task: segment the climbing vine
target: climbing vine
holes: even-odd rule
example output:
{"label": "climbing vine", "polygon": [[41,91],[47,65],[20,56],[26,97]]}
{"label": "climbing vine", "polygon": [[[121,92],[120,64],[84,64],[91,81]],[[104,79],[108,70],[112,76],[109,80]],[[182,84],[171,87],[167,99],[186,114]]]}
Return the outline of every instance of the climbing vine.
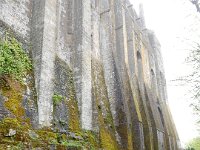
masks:
{"label": "climbing vine", "polygon": [[17,80],[22,81],[25,76],[26,76],[27,72],[31,70],[32,68],[32,64],[29,57],[28,56],[23,49],[21,45],[16,39],[12,37],[7,36],[3,39],[0,39],[0,78],[7,76],[8,76]]}

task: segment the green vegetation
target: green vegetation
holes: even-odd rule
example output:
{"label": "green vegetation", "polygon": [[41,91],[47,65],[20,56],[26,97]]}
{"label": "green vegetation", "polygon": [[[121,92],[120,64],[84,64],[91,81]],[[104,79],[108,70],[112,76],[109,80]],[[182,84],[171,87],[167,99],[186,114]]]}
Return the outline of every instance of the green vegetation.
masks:
{"label": "green vegetation", "polygon": [[56,94],[54,92],[53,98],[52,96],[53,101],[53,105],[57,105],[62,102],[63,99],[64,101],[64,97],[62,95]]}
{"label": "green vegetation", "polygon": [[[97,149],[99,146],[96,141],[98,139],[94,132],[89,131],[73,132],[70,133],[72,134],[66,133],[56,133],[52,131],[52,130],[48,128],[38,129],[37,130],[32,128],[30,124],[30,123],[19,120],[15,118],[4,118],[0,123],[0,150],[2,149],[3,150],[8,148],[8,147],[12,149],[28,149],[26,148],[32,149],[37,148],[46,149],[50,149],[51,145],[54,145],[56,149],[64,149],[68,148],[80,150],[82,149],[93,150]],[[16,131],[16,134],[11,136],[7,136],[9,129],[12,129]]]}
{"label": "green vegetation", "polygon": [[192,139],[187,145],[187,146],[186,150],[200,150],[200,137],[199,137]]}
{"label": "green vegetation", "polygon": [[68,147],[69,148],[76,148],[74,147],[79,148],[81,149],[83,147],[81,143],[82,142],[76,141],[68,140],[70,141],[65,140],[67,141],[62,141],[62,145],[64,145]]}
{"label": "green vegetation", "polygon": [[0,40],[0,77],[3,77],[8,76],[12,78],[16,79],[20,81],[26,76],[27,72],[31,70],[32,69],[32,65],[30,60],[28,56],[23,49],[20,43],[14,38],[12,38],[8,36],[5,37],[7,38],[1,39]]}

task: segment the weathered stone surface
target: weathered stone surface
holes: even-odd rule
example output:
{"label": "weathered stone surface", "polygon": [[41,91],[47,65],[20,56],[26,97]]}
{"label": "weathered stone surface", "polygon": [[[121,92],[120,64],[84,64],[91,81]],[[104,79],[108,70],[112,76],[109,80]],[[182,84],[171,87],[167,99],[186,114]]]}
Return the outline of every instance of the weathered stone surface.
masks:
{"label": "weathered stone surface", "polygon": [[9,115],[10,113],[4,106],[4,101],[7,99],[0,94],[0,120],[1,120],[5,117]]}
{"label": "weathered stone surface", "polygon": [[4,22],[8,25],[27,41],[30,40],[31,23],[32,9],[32,0],[2,0],[0,3],[0,20]]}
{"label": "weathered stone surface", "polygon": [[[6,32],[10,33],[22,43],[25,50],[32,57],[34,69],[33,74],[26,77],[25,82],[25,87],[20,94],[19,106],[23,106],[21,119],[5,108],[5,96],[0,90],[0,120],[9,117],[16,118],[24,123],[25,119],[28,118],[30,123],[34,128],[39,127],[39,128],[48,127],[55,132],[68,133],[75,140],[82,141],[86,139],[83,135],[83,130],[93,131],[99,136],[94,139],[98,141],[95,148],[107,149],[168,150],[178,149],[178,136],[167,103],[167,95],[165,79],[162,58],[160,50],[160,45],[153,32],[145,28],[144,14],[141,5],[139,14],[138,16],[128,0],[16,0],[2,0],[0,3],[0,38],[4,37]],[[33,131],[28,134],[34,138],[38,137]],[[56,149],[57,145],[54,142],[49,149]],[[89,136],[91,144],[93,138]]]}
{"label": "weathered stone surface", "polygon": [[[34,65],[39,67],[35,67],[35,71],[36,87],[38,99],[38,109],[39,119],[38,119],[40,127],[46,126],[50,126],[51,124],[53,108],[52,99],[53,93],[53,89],[54,67],[55,54],[56,44],[56,26],[57,18],[56,14],[57,10],[57,2],[56,0],[48,1],[46,0],[42,1],[38,1],[38,0],[33,2],[33,8],[34,6],[33,13],[33,30],[32,32],[38,33],[32,38],[32,42],[36,44],[34,45],[33,46],[33,59]],[[37,41],[41,39],[43,41]]]}

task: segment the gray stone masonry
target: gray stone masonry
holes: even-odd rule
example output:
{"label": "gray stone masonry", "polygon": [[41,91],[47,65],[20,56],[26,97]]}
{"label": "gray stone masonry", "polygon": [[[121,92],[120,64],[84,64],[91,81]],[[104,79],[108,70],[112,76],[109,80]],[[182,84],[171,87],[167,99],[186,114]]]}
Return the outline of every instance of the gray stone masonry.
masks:
{"label": "gray stone masonry", "polygon": [[[0,0],[0,39],[4,36],[6,32],[9,32],[21,42],[26,51],[31,56],[34,68],[33,71],[34,77],[27,77],[27,81],[34,85],[32,88],[27,87],[23,98],[23,105],[26,110],[26,116],[29,117],[33,126],[39,128],[48,127],[63,132],[67,132],[73,129],[72,125],[76,125],[76,128],[97,132],[100,139],[103,136],[102,131],[111,139],[116,142],[119,149],[156,150],[175,150],[179,149],[179,138],[168,106],[167,97],[167,90],[161,53],[161,47],[153,31],[146,29],[143,9],[141,4],[139,16],[135,11],[128,0]],[[4,107],[5,97],[0,92],[0,119],[13,114]],[[56,95],[63,97],[58,103],[52,98]],[[103,138],[98,141],[102,142]]]}

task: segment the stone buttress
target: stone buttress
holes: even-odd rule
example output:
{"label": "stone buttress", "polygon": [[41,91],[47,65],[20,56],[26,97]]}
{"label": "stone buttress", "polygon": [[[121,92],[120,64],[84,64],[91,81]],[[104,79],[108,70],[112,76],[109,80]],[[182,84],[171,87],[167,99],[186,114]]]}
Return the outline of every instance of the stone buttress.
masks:
{"label": "stone buttress", "polygon": [[[153,31],[146,29],[142,5],[140,5],[140,12],[138,16],[128,0],[14,0],[2,0],[0,3],[0,38],[3,38],[6,32],[9,32],[22,43],[24,49],[31,56],[33,65],[33,71],[32,76],[25,79],[27,83],[22,105],[25,109],[25,116],[29,118],[33,126],[40,129],[47,127],[56,132],[68,133],[75,132],[91,131],[98,135],[97,139],[100,148],[107,149],[148,150],[176,150],[180,148],[178,135],[168,106],[167,94],[162,57],[160,51],[161,47]],[[0,120],[8,116],[13,114],[4,107],[4,95],[0,91]],[[33,84],[30,88],[28,81]]]}

